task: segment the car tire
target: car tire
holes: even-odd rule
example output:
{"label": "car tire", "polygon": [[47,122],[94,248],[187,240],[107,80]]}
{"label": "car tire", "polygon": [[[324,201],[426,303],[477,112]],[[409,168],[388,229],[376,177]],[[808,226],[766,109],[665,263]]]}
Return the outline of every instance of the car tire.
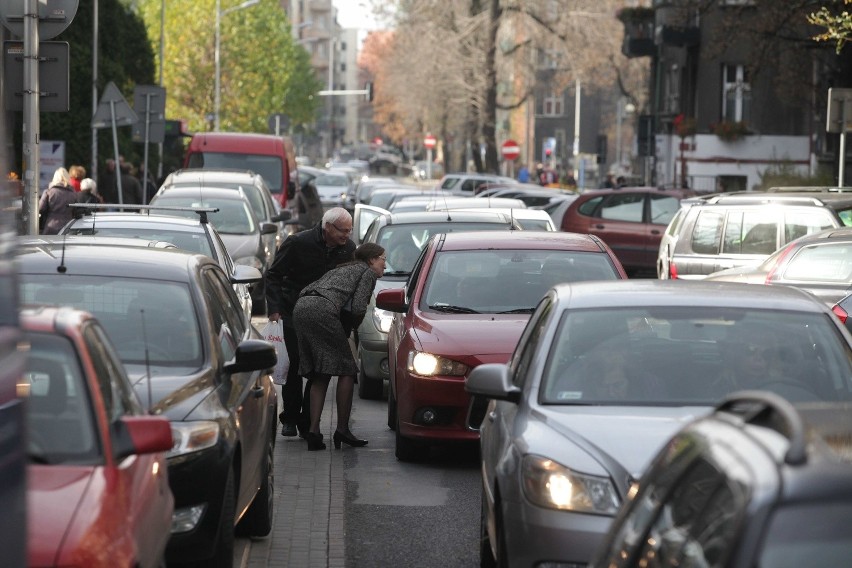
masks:
{"label": "car tire", "polygon": [[367,377],[362,368],[359,372],[358,377],[358,394],[361,399],[370,400],[378,400],[383,398],[383,379],[376,379]]}
{"label": "car tire", "polygon": [[482,487],[481,506],[480,533],[480,568],[496,568],[496,561],[492,553],[491,544],[487,529],[487,500],[485,492],[484,483]]}
{"label": "car tire", "polygon": [[388,394],[387,417],[387,422],[388,428],[392,431],[396,431],[396,401],[394,397],[389,384]]}
{"label": "car tire", "polygon": [[395,437],[395,456],[399,461],[410,462],[418,461],[423,458],[424,448],[424,444],[416,440],[401,435],[401,430],[399,421],[398,409],[395,413],[396,420]]}
{"label": "car tire", "polygon": [[274,503],[274,432],[267,443],[266,455],[261,470],[264,475],[260,488],[253,501],[246,513],[238,524],[236,529],[239,536],[265,537],[271,532],[273,519]]}
{"label": "car tire", "polygon": [[234,519],[236,507],[236,494],[233,470],[229,470],[224,489],[222,507],[220,513],[219,526],[217,538],[214,548],[214,554],[206,565],[212,568],[233,568],[235,537]]}

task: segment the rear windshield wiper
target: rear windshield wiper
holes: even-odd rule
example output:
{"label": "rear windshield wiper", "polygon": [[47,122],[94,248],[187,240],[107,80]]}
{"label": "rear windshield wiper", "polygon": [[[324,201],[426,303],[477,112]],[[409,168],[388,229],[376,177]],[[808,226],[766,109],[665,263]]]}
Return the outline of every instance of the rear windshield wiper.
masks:
{"label": "rear windshield wiper", "polygon": [[450,313],[471,314],[477,314],[481,312],[468,307],[443,304],[438,304],[430,305],[429,308],[438,311]]}

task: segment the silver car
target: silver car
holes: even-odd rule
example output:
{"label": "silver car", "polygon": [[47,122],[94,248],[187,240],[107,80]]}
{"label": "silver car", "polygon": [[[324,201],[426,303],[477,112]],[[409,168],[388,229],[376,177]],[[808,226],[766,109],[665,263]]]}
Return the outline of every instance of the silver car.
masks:
{"label": "silver car", "polygon": [[729,393],[742,390],[769,390],[795,403],[848,400],[852,397],[852,351],[849,337],[828,307],[806,292],[792,288],[729,283],[630,280],[613,282],[562,284],[550,290],[531,317],[509,362],[476,366],[466,380],[466,390],[475,395],[468,421],[472,428],[481,423],[482,497],[482,565],[537,566],[547,562],[562,566],[586,566],[615,516],[654,456],[677,430],[693,419],[706,414]]}

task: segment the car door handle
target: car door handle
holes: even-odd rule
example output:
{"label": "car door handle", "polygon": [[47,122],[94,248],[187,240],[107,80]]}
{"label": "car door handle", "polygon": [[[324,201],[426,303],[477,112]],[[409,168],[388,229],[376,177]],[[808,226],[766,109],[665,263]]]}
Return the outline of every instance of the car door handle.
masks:
{"label": "car door handle", "polygon": [[496,418],[496,411],[490,411],[487,416],[490,422],[493,422]]}
{"label": "car door handle", "polygon": [[260,398],[264,395],[264,390],[262,386],[256,386],[251,389],[251,393],[254,398]]}
{"label": "car door handle", "polygon": [[653,235],[657,235],[661,234],[661,231],[657,230],[651,230],[651,234]]}
{"label": "car door handle", "polygon": [[605,229],[605,225],[601,224],[596,224],[595,227],[597,229]]}

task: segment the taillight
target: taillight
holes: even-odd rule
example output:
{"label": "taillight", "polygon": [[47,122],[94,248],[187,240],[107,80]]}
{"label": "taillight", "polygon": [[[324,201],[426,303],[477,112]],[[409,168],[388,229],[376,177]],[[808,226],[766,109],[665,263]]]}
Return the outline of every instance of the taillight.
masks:
{"label": "taillight", "polygon": [[832,312],[837,316],[841,323],[845,324],[848,317],[848,313],[840,305],[836,304],[832,307]]}
{"label": "taillight", "polygon": [[673,262],[669,262],[669,278],[672,279],[678,279],[678,274],[676,266]]}
{"label": "taillight", "polygon": [[765,280],[765,284],[770,284],[774,274],[785,258],[795,247],[791,242],[781,254],[776,258],[775,262],[770,271],[769,271]]}

